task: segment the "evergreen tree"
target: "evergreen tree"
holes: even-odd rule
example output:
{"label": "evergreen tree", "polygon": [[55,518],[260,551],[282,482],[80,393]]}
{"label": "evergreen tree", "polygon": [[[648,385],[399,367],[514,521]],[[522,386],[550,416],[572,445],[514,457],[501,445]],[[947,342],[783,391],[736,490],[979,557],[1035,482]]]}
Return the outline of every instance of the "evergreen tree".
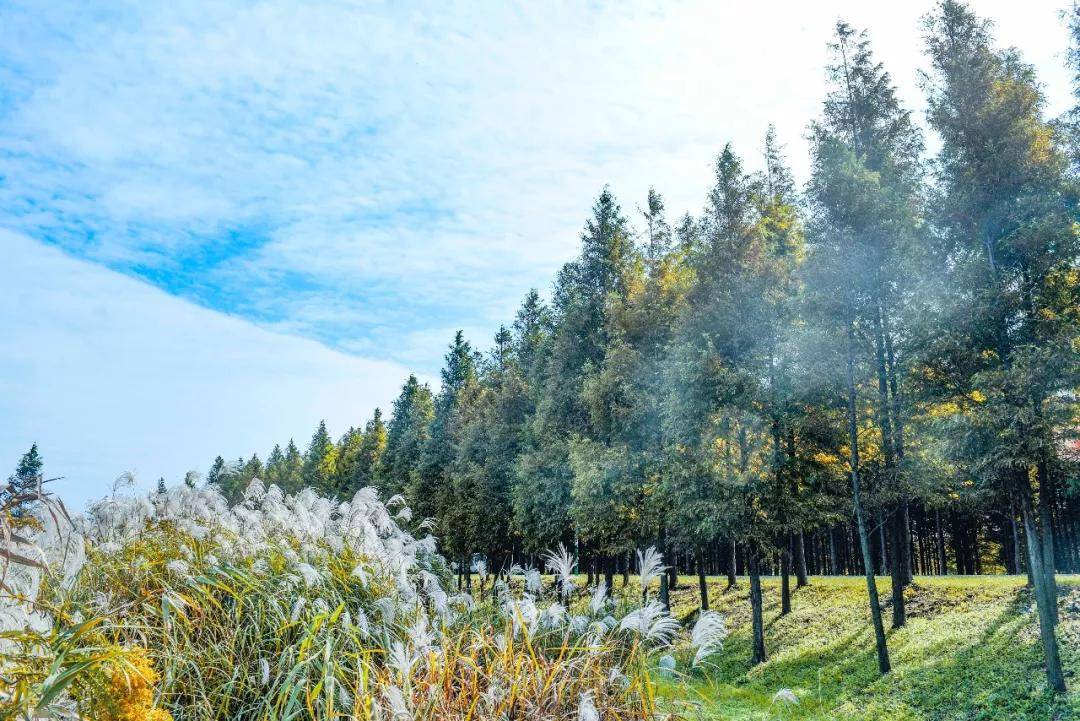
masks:
{"label": "evergreen tree", "polygon": [[364,441],[364,433],[359,429],[350,427],[337,442],[334,487],[344,497],[351,497],[359,486],[353,486],[360,475],[359,467],[360,463],[361,447]]}
{"label": "evergreen tree", "polygon": [[218,455],[214,460],[210,469],[207,474],[207,483],[213,485],[220,487],[223,481],[223,477],[227,471],[225,462],[222,456]]}
{"label": "evergreen tree", "polygon": [[431,392],[426,384],[420,384],[415,375],[410,375],[394,404],[391,418],[387,431],[386,447],[381,460],[379,473],[384,490],[389,494],[405,493],[411,487],[420,464],[421,454],[429,436],[429,427],[434,414],[434,404]]}
{"label": "evergreen tree", "polygon": [[20,459],[13,474],[9,476],[7,484],[0,492],[0,508],[8,509],[14,518],[24,518],[30,515],[33,507],[34,499],[40,491],[43,480],[42,473],[43,461],[35,442],[31,447]]}
{"label": "evergreen tree", "polygon": [[326,429],[325,421],[320,421],[304,457],[302,472],[303,485],[314,489],[328,495],[334,491],[334,479],[337,449]]}
{"label": "evergreen tree", "polygon": [[526,432],[525,449],[519,458],[514,496],[515,518],[524,535],[528,550],[539,551],[571,538],[571,489],[573,474],[570,455],[570,440],[575,435],[588,440],[591,436],[590,421],[582,393],[586,377],[602,365],[608,341],[607,306],[609,295],[623,291],[634,252],[629,226],[609,188],[604,188],[593,207],[593,212],[582,234],[582,250],[579,258],[563,267],[556,283],[552,313],[553,330],[544,343],[545,364],[536,382],[536,413]]}
{"label": "evergreen tree", "polygon": [[445,358],[445,365],[441,373],[442,384],[434,404],[434,411],[427,439],[421,451],[419,466],[408,489],[407,497],[414,512],[423,518],[433,518],[437,520],[447,546],[457,558],[465,558],[469,550],[462,545],[467,540],[462,533],[460,522],[463,510],[452,477],[453,465],[457,456],[460,433],[459,419],[468,410],[477,386],[477,356],[462,333],[458,330]]}
{"label": "evergreen tree", "polygon": [[293,439],[290,439],[286,448],[284,462],[282,466],[279,478],[280,486],[286,493],[294,493],[300,490],[304,484],[304,457],[295,444]]}
{"label": "evergreen tree", "polygon": [[372,418],[365,425],[358,451],[358,461],[355,472],[350,481],[349,489],[353,492],[368,486],[382,487],[381,469],[383,457],[386,451],[388,439],[387,429],[382,419],[382,411],[375,407]]}
{"label": "evergreen tree", "polygon": [[264,473],[264,480],[267,485],[274,485],[282,488],[282,480],[285,462],[285,456],[279,444],[275,444],[272,450],[268,456]]}
{"label": "evergreen tree", "polygon": [[933,71],[927,83],[930,123],[943,140],[936,167],[942,192],[936,210],[948,260],[943,313],[947,332],[942,339],[937,367],[950,372],[931,376],[942,395],[955,405],[944,440],[949,456],[965,462],[975,478],[1014,499],[1022,517],[1039,616],[1048,682],[1056,693],[1066,690],[1055,631],[1057,616],[1056,561],[1053,514],[1058,501],[1058,429],[1070,425],[1070,393],[1076,386],[1079,284],[1075,276],[1078,254],[1075,189],[1067,174],[1068,161],[1055,128],[1043,118],[1044,100],[1032,68],[1013,50],[996,50],[989,23],[978,18],[964,4],[947,0],[927,19],[926,40]]}

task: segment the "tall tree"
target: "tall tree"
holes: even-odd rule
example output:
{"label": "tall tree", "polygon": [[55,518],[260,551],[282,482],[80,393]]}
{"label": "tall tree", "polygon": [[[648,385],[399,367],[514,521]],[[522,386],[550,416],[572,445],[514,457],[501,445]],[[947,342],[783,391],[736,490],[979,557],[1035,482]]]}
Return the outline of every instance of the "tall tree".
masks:
{"label": "tall tree", "polygon": [[434,404],[434,413],[430,426],[429,436],[421,451],[419,467],[408,490],[407,496],[414,511],[424,518],[435,518],[443,537],[445,548],[463,561],[472,550],[467,547],[467,538],[462,530],[463,509],[455,486],[453,472],[459,449],[462,417],[470,411],[478,387],[477,368],[477,355],[461,331],[457,331],[445,358],[445,363],[441,373],[442,383]]}
{"label": "tall tree", "polygon": [[280,475],[280,485],[283,490],[289,493],[295,493],[304,487],[304,457],[291,437],[285,449],[285,456]]}
{"label": "tall tree", "polygon": [[1054,431],[1069,413],[1068,391],[1075,388],[1078,284],[1075,273],[1078,256],[1075,191],[1067,175],[1068,161],[1054,127],[1043,118],[1044,100],[1032,68],[1013,50],[996,50],[989,23],[976,17],[965,4],[945,0],[926,21],[926,40],[933,71],[926,84],[930,122],[943,141],[936,166],[942,193],[936,209],[949,261],[944,308],[959,311],[948,315],[947,336],[943,343],[953,371],[948,377],[956,407],[947,441],[953,453],[969,457],[974,478],[997,486],[1015,500],[1021,512],[1039,616],[1049,687],[1059,693],[1065,689],[1055,630],[1057,615],[1053,513],[1057,482],[1053,476],[1059,444]]}
{"label": "tall tree", "polygon": [[413,476],[419,467],[422,450],[427,442],[430,424],[434,414],[433,396],[427,385],[419,382],[415,375],[410,375],[394,403],[390,422],[387,431],[386,448],[382,456],[379,473],[385,490],[388,494],[405,493],[413,482]]}
{"label": "tall tree", "polygon": [[333,492],[336,459],[337,449],[328,432],[325,421],[321,421],[313,435],[304,458],[302,473],[303,485],[314,489],[322,493],[328,494]]}
{"label": "tall tree", "polygon": [[279,444],[275,444],[267,458],[264,479],[266,483],[282,487],[282,480],[285,461],[285,456]]}
{"label": "tall tree", "polygon": [[627,266],[633,254],[633,245],[627,221],[610,189],[604,188],[596,201],[581,237],[583,250],[578,258],[561,269],[555,288],[552,312],[553,330],[544,343],[545,364],[536,385],[537,401],[536,413],[526,432],[525,449],[518,461],[515,497],[515,514],[518,524],[526,528],[527,546],[535,552],[570,539],[572,532],[570,517],[572,469],[570,459],[570,440],[573,435],[590,438],[590,422],[582,391],[586,377],[602,364],[608,341],[606,315],[608,295],[622,290]]}
{"label": "tall tree", "polygon": [[830,75],[832,85],[820,120],[812,125],[814,164],[808,191],[811,208],[812,251],[809,278],[817,320],[832,338],[844,366],[847,403],[848,449],[852,498],[867,581],[881,673],[891,669],[879,606],[864,503],[871,466],[858,432],[863,423],[859,393],[863,363],[874,369],[877,394],[870,421],[875,422],[881,455],[876,491],[894,494],[890,510],[893,532],[893,623],[897,626],[904,624],[903,587],[907,579],[902,564],[908,547],[903,522],[903,494],[897,492],[898,474],[889,373],[885,348],[894,292],[888,269],[892,268],[901,247],[914,233],[915,207],[921,139],[898,102],[888,74],[873,57],[866,37],[842,22],[837,24]]}

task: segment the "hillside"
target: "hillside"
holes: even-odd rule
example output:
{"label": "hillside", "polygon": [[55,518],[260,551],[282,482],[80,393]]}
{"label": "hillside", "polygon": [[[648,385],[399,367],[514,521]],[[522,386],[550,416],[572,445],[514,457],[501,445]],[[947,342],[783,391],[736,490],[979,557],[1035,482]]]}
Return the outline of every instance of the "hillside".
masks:
{"label": "hillside", "polygon": [[[731,635],[708,682],[696,683],[703,718],[732,720],[771,718],[888,720],[918,719],[949,720],[1080,719],[1080,576],[1059,576],[1061,620],[1059,634],[1070,695],[1054,704],[1046,693],[1033,602],[1020,577],[917,577],[908,597],[909,626],[888,634],[894,669],[885,679],[877,675],[862,578],[813,577],[809,586],[793,592],[793,613],[779,619],[779,579],[764,579],[766,634],[770,660],[759,668],[750,669],[748,582],[742,577],[736,590],[725,592],[726,580],[710,577],[711,606],[726,616]],[[684,577],[673,595],[674,613],[681,618],[693,613],[697,606],[696,579]],[[797,706],[769,707],[774,692],[789,686],[801,700]],[[881,578],[878,586],[886,599],[887,579]]]}

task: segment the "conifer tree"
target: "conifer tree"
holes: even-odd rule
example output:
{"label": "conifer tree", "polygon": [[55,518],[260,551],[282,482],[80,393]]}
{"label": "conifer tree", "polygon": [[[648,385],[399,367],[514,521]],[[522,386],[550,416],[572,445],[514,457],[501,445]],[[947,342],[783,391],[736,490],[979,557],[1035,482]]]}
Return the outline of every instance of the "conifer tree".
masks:
{"label": "conifer tree", "polygon": [[926,40],[933,71],[927,82],[930,123],[943,140],[936,167],[943,192],[935,209],[948,254],[943,317],[947,330],[937,357],[950,360],[948,375],[932,375],[945,398],[956,405],[944,444],[952,458],[966,460],[973,477],[1015,500],[1023,522],[1040,623],[1048,683],[1056,693],[1066,690],[1055,631],[1057,616],[1056,560],[1053,513],[1057,503],[1058,429],[1069,424],[1071,390],[1075,388],[1077,315],[1080,286],[1075,276],[1078,253],[1075,188],[1067,175],[1068,161],[1055,127],[1043,118],[1044,99],[1032,69],[1012,50],[996,50],[989,23],[976,17],[965,4],[947,0],[926,21]]}
{"label": "conifer tree", "polygon": [[292,438],[290,439],[286,448],[284,461],[279,478],[281,487],[285,492],[293,493],[303,488],[304,478],[303,474],[304,458]]}
{"label": "conifer tree", "polygon": [[467,547],[468,539],[463,530],[461,520],[464,514],[464,500],[454,482],[453,470],[458,451],[462,427],[460,421],[471,409],[477,390],[477,357],[462,331],[457,331],[447,353],[441,375],[442,384],[434,404],[434,411],[427,439],[421,451],[419,466],[411,481],[407,494],[410,505],[419,517],[436,519],[448,549],[455,558],[464,559],[473,550]]}
{"label": "conifer tree", "polygon": [[420,384],[415,375],[410,375],[394,403],[391,417],[387,430],[386,448],[381,459],[379,474],[385,491],[389,494],[404,493],[413,485],[415,473],[419,470],[421,454],[429,436],[429,427],[434,414],[433,398],[430,390],[426,384]]}
{"label": "conifer tree", "polygon": [[264,473],[264,480],[267,485],[275,485],[282,488],[282,480],[285,462],[285,456],[279,444],[275,443],[274,447],[268,456]]}
{"label": "conifer tree", "polygon": [[38,450],[38,446],[35,442],[31,447],[20,459],[13,474],[9,476],[6,486],[0,489],[0,508],[11,508],[12,515],[17,518],[28,516],[31,512],[32,504],[30,500],[15,502],[14,499],[34,496],[38,492],[43,481],[42,472],[43,460]]}
{"label": "conifer tree", "polygon": [[302,472],[303,485],[314,489],[322,493],[332,493],[336,460],[336,447],[329,435],[324,421],[320,421],[304,457]]}

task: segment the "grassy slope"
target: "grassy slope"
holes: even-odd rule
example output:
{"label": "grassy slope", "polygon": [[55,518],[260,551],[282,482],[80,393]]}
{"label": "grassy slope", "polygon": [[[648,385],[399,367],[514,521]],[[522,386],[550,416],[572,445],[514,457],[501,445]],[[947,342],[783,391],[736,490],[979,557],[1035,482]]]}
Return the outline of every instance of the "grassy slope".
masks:
{"label": "grassy slope", "polygon": [[[766,637],[770,660],[758,668],[750,668],[748,582],[742,577],[736,590],[724,592],[725,580],[709,578],[712,607],[725,615],[731,635],[713,670],[692,684],[702,699],[701,717],[736,720],[771,718],[826,719],[924,719],[945,720],[1080,719],[1080,576],[1061,577],[1061,622],[1058,633],[1070,689],[1069,697],[1055,701],[1045,693],[1036,618],[1021,577],[977,577],[919,578],[908,594],[908,626],[887,633],[894,671],[884,678],[877,675],[864,581],[860,578],[812,578],[810,586],[793,592],[793,613],[779,618],[779,580],[771,578],[764,581]],[[674,613],[682,619],[698,606],[696,579],[684,576],[673,596]],[[791,687],[803,701],[796,707],[770,709],[771,696],[782,687]],[[888,581],[881,577],[878,589],[887,600]]]}

